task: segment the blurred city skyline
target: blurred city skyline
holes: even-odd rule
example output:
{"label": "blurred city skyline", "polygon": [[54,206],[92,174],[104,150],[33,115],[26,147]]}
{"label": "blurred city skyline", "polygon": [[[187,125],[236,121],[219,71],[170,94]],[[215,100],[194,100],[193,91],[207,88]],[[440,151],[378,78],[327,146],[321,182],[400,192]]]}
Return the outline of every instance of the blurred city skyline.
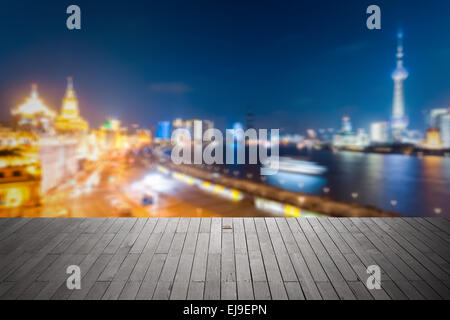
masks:
{"label": "blurred city skyline", "polygon": [[370,31],[365,26],[367,1],[352,1],[347,5],[306,1],[302,3],[290,2],[288,7],[272,2],[248,1],[240,4],[216,1],[149,3],[136,2],[125,10],[117,3],[79,1],[82,14],[82,30],[70,32],[65,26],[65,9],[69,3],[12,3],[0,15],[0,32],[2,39],[0,54],[0,113],[3,121],[8,121],[11,109],[23,103],[29,92],[31,83],[37,83],[41,99],[55,111],[59,111],[68,76],[73,76],[78,95],[81,114],[96,127],[108,117],[118,118],[128,125],[134,123],[149,127],[161,120],[172,120],[177,117],[212,119],[219,128],[229,127],[235,121],[244,121],[248,110],[254,113],[256,127],[277,128],[294,133],[303,132],[309,128],[339,128],[342,115],[350,116],[356,128],[369,128],[371,122],[389,120],[392,108],[393,83],[390,75],[395,67],[396,35],[399,28],[404,31],[404,64],[410,75],[405,82],[406,113],[410,119],[410,128],[422,130],[426,127],[423,110],[450,107],[450,39],[442,35],[450,28],[450,23],[442,13],[450,9],[449,1],[434,1],[433,6],[399,0],[379,3],[382,14],[382,30]]}

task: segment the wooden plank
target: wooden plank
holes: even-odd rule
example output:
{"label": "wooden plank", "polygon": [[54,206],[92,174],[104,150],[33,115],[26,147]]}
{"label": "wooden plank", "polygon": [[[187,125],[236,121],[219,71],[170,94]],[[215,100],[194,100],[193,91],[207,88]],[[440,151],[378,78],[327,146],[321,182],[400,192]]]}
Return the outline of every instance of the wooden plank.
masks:
{"label": "wooden plank", "polygon": [[11,295],[7,293],[11,291],[11,289],[17,284],[14,282],[0,282],[0,300],[12,300],[17,298],[15,297],[11,297]]}
{"label": "wooden plank", "polygon": [[[310,271],[299,249],[292,233],[285,218],[276,218],[276,221],[287,250],[291,258],[292,263],[300,283],[304,295],[306,299],[319,300],[322,298],[312,276]],[[326,277],[325,273],[324,275],[325,279]]]}
{"label": "wooden plank", "polygon": [[[220,272],[221,286],[221,298],[228,300],[233,300],[237,298],[236,281],[236,269],[235,260],[234,243],[233,230],[222,230],[222,247],[220,263],[220,267],[221,273]],[[225,218],[225,221],[223,221],[224,225],[232,226],[232,220],[229,218],[227,223]]]}
{"label": "wooden plank", "polygon": [[339,298],[330,282],[317,282],[317,285],[320,292],[324,300],[339,300]]}
{"label": "wooden plank", "polygon": [[[406,300],[408,299],[404,293],[400,290],[395,282],[391,280],[383,280],[381,286],[384,291],[389,295],[392,300]],[[371,290],[371,292],[373,291],[377,291],[375,290]]]}
{"label": "wooden plank", "polygon": [[236,266],[237,295],[239,300],[253,300],[254,298],[253,288],[252,281],[248,251],[247,247],[245,231],[243,222],[243,218],[234,218],[233,222],[234,247]]}
{"label": "wooden plank", "polygon": [[304,297],[303,292],[299,282],[285,282],[285,286],[289,300],[305,300],[305,295]]}
{"label": "wooden plank", "polygon": [[175,218],[177,219],[172,220],[172,219],[168,222],[161,239],[156,250],[156,253],[162,254],[166,254],[168,253],[174,237],[178,222],[179,219]]}
{"label": "wooden plank", "polygon": [[119,297],[126,283],[126,281],[114,280],[109,283],[109,285],[105,291],[101,298],[103,300],[117,300]]}
{"label": "wooden plank", "polygon": [[[380,252],[380,254],[376,260],[381,262],[384,266],[379,266],[386,270],[389,261],[389,268],[391,271],[391,278],[394,280],[420,280],[420,278],[411,268],[408,264],[404,262],[398,254],[394,251],[395,247],[394,241],[386,234],[380,234],[379,229],[374,223],[370,223],[370,226],[365,223],[364,222],[363,218],[351,218],[351,220],[377,248]],[[394,277],[394,268],[399,271]]]}
{"label": "wooden plank", "polygon": [[270,290],[267,281],[254,281],[253,284],[254,290],[255,300],[270,300],[271,298]]}
{"label": "wooden plank", "polygon": [[423,300],[424,296],[420,294],[420,292],[412,285],[410,281],[405,280],[403,281],[395,281],[395,283],[399,288],[406,296],[408,299],[413,300]]}
{"label": "wooden plank", "polygon": [[86,297],[85,300],[100,300],[106,291],[109,286],[110,283],[109,282],[105,282],[97,281],[99,282],[95,282]]}
{"label": "wooden plank", "polygon": [[185,240],[186,234],[185,232],[177,232],[174,237],[170,248],[155,291],[154,295],[154,299],[163,300],[168,300],[170,296],[170,292],[172,287],[175,276],[179,263],[183,246]]}
{"label": "wooden plank", "polygon": [[220,299],[221,295],[221,255],[222,233],[222,218],[212,218],[210,222],[209,237],[209,242],[207,262],[206,273],[206,279],[204,287],[204,298],[210,300],[216,300]]}
{"label": "wooden plank", "polygon": [[[112,258],[106,267],[101,274],[98,279],[98,281],[106,282],[107,281],[112,281],[119,269],[122,263],[125,259],[127,257],[127,253],[115,253]],[[105,254],[109,254],[109,253],[105,251]]]}
{"label": "wooden plank", "polygon": [[[9,289],[2,294],[0,294],[0,299],[17,299],[36,279],[41,273],[45,270],[57,259],[58,255],[46,255],[31,269],[26,271],[26,273],[22,273],[18,274],[18,279],[14,278],[14,282],[10,282]],[[5,282],[0,283],[0,287],[1,286],[5,285]]]}
{"label": "wooden plank", "polygon": [[208,233],[199,233],[198,235],[197,244],[195,252],[191,276],[191,282],[204,282],[206,278],[206,270],[208,253],[209,235]]}
{"label": "wooden plank", "polygon": [[370,293],[366,286],[362,282],[358,281],[352,281],[354,282],[349,282],[348,284],[355,296],[357,300],[373,300],[373,296]]}
{"label": "wooden plank", "polygon": [[48,284],[47,280],[43,282],[38,281],[33,283],[16,299],[21,300],[32,300],[36,298],[39,294]]}
{"label": "wooden plank", "polygon": [[189,287],[188,291],[188,295],[187,299],[190,300],[199,300],[203,299],[204,287],[204,282],[200,281],[191,281]]}
{"label": "wooden plank", "polygon": [[[23,259],[28,255],[23,254],[33,253],[39,251],[44,248],[47,248],[55,242],[53,241],[54,233],[49,234],[43,230],[47,229],[44,227],[43,229],[31,235],[21,234],[16,234],[12,238],[13,242],[9,243],[11,250],[6,250],[7,254],[5,254],[0,262],[0,274],[2,274],[2,279],[4,279],[12,272],[14,272],[18,264],[23,264],[24,260]],[[57,237],[58,242],[58,246],[64,236],[60,237]],[[6,240],[2,240],[0,244],[4,244]],[[59,230],[57,226],[55,226],[55,231]],[[14,244],[16,240],[19,244]],[[50,248],[54,249],[55,245]],[[28,260],[32,263],[34,261]],[[46,240],[45,242],[41,240]]]}
{"label": "wooden plank", "polygon": [[[347,281],[356,281],[357,277],[355,273],[343,255],[340,248],[334,242],[329,235],[318,221],[319,219],[312,218],[314,219],[305,219],[305,222],[309,222],[312,227],[314,223],[313,229],[316,234],[330,257],[331,258],[343,277]],[[337,238],[341,248],[343,249],[345,253],[352,253],[349,247],[344,245],[344,242]]]}
{"label": "wooden plank", "polygon": [[[332,225],[329,220],[323,221],[324,219],[310,219],[307,221],[315,223],[315,230],[324,245],[336,264],[337,265],[341,265],[340,271],[344,273],[348,265],[351,267],[352,271],[345,276],[346,281],[350,283],[357,283],[357,278],[361,282],[365,283],[368,277],[367,270],[368,265],[364,265],[357,255]],[[372,294],[375,299],[380,299],[382,300],[389,299],[389,297],[382,288],[381,290],[371,290],[370,294]],[[341,297],[339,289],[337,291],[341,298],[350,299],[354,299],[353,295],[349,291],[346,285],[337,287],[343,290]],[[356,293],[361,294],[365,292],[364,290],[358,290]],[[342,265],[341,259],[345,259],[346,264]],[[344,233],[346,233],[344,228],[339,229]],[[351,291],[355,293],[353,288],[350,287]],[[319,221],[320,220],[321,226],[318,225]],[[359,284],[355,284],[356,288]]]}
{"label": "wooden plank", "polygon": [[152,299],[160,274],[164,265],[165,260],[168,254],[162,254],[156,253],[153,257],[149,266],[147,272],[139,290],[136,298],[142,300],[148,300]]}
{"label": "wooden plank", "polygon": [[347,282],[345,281],[340,282],[334,281],[332,283],[336,292],[341,300],[355,300],[356,298],[349,286]]}
{"label": "wooden plank", "polygon": [[[402,219],[400,223],[396,224],[396,226],[399,226],[398,230],[403,233],[403,232],[407,232],[413,237],[412,242],[416,247],[418,249],[425,253],[432,252],[437,252],[441,254],[444,259],[446,259],[450,253],[449,245],[450,243],[432,232],[422,224],[420,223],[418,219]],[[424,244],[427,247],[423,248]]]}
{"label": "wooden plank", "polygon": [[411,283],[420,293],[425,299],[430,300],[440,300],[442,299],[440,295],[431,287],[424,281],[411,281]]}
{"label": "wooden plank", "polygon": [[281,299],[285,300],[288,298],[287,293],[285,289],[282,276],[278,264],[267,229],[266,224],[264,218],[256,218],[254,219],[262,255],[267,277],[267,281],[271,292],[272,299],[277,300]]}
{"label": "wooden plank", "polygon": [[[392,275],[396,278],[398,274],[401,279],[405,279],[388,261],[383,258],[381,254],[365,236],[361,233],[357,227],[352,224],[350,220],[334,218],[328,220],[335,228],[350,247],[355,254],[345,254],[345,257],[354,270],[361,282],[365,283],[368,277],[366,270],[369,265],[379,265],[381,269],[381,276],[382,282],[385,280],[389,280]],[[389,297],[383,288],[379,290],[370,290],[370,294],[376,299],[381,299],[382,300],[389,299]],[[350,230],[354,230],[351,233]]]}
{"label": "wooden plank", "polygon": [[[410,277],[412,276],[407,277],[408,280],[434,280],[435,277],[442,280],[446,280],[450,279],[450,275],[443,271],[439,266],[434,263],[426,256],[412,245],[402,236],[392,229],[388,229],[387,225],[383,222],[377,219],[365,220],[365,223],[369,225],[379,234],[384,235],[383,241],[389,244],[393,252],[410,267],[407,268],[413,269],[416,274],[421,276]],[[402,267],[402,273],[406,274],[406,268]],[[396,264],[397,268],[402,266],[397,265],[398,260],[397,259]]]}
{"label": "wooden plank", "polygon": [[8,225],[0,231],[0,241],[2,241],[2,242],[8,237],[14,233],[19,231],[22,228],[28,223],[29,223],[33,220],[29,218],[16,218],[16,219],[8,221]]}
{"label": "wooden plank", "polygon": [[119,297],[119,300],[134,300],[136,297],[138,292],[141,285],[141,282],[137,281],[128,281],[125,285]]}
{"label": "wooden plank", "polygon": [[221,284],[221,299],[226,300],[236,300],[237,298],[237,287],[236,289],[237,284],[236,281],[222,281]]}
{"label": "wooden plank", "polygon": [[[443,234],[448,235],[450,235],[450,221],[449,219],[441,218],[422,218],[424,219],[428,222],[432,224],[437,228],[443,232]],[[444,238],[448,239],[447,237]]]}
{"label": "wooden plank", "polygon": [[130,253],[142,253],[155,227],[157,222],[157,217],[156,219],[150,218],[152,219],[147,219],[145,225],[140,233],[133,246],[130,250]]}
{"label": "wooden plank", "polygon": [[209,300],[219,300],[221,297],[221,253],[208,253],[206,274],[206,278],[204,288],[204,299]]}
{"label": "wooden plank", "polygon": [[[250,268],[253,282],[265,282],[267,286],[267,278],[259,242],[258,237],[254,223],[253,218],[248,218],[244,220],[244,227],[246,235],[247,247],[249,258]],[[256,295],[256,288],[255,293]]]}
{"label": "wooden plank", "polygon": [[187,232],[182,251],[179,264],[183,268],[178,268],[175,277],[173,287],[171,292],[170,299],[175,300],[183,300],[187,298],[188,290],[194,258],[194,256],[197,240],[198,235],[199,223],[198,219],[189,219],[189,224],[186,230]]}
{"label": "wooden plank", "polygon": [[200,221],[200,228],[199,232],[202,233],[208,233],[210,232],[211,218],[202,218]]}
{"label": "wooden plank", "polygon": [[344,278],[339,270],[321,243],[319,239],[307,221],[307,219],[298,218],[296,219],[304,233],[314,252],[317,258],[320,262],[328,277],[332,281],[340,283],[345,282]]}
{"label": "wooden plank", "polygon": [[[449,230],[445,231],[441,228],[437,227],[434,223],[435,219],[433,218],[427,218],[429,219],[423,218],[415,218],[414,220],[422,225],[428,230],[430,230],[433,234],[437,236],[441,239],[448,243],[450,242],[450,235],[448,231]],[[439,221],[437,224],[439,225]]]}
{"label": "wooden plank", "polygon": [[298,282],[298,280],[295,271],[284,243],[277,226],[276,221],[272,218],[266,218],[265,220],[268,232],[273,249],[274,254],[275,254],[282,277],[284,282]]}

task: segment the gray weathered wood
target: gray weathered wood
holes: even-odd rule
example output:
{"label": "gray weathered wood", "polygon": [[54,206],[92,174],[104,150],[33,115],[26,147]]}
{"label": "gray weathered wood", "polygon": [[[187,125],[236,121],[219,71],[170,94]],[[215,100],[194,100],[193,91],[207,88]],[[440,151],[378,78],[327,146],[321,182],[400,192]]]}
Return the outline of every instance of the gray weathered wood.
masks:
{"label": "gray weathered wood", "polygon": [[[362,300],[379,299],[450,299],[450,221],[444,218],[212,218],[85,218],[57,219],[0,218],[0,299],[200,299],[293,299],[358,299]],[[81,271],[81,290],[70,290],[66,285],[68,265],[78,265]],[[378,265],[381,270],[381,289],[368,289],[365,284],[369,276],[367,266]],[[232,206],[224,201],[223,212],[232,211]],[[208,207],[208,202],[199,196],[195,201]]]}

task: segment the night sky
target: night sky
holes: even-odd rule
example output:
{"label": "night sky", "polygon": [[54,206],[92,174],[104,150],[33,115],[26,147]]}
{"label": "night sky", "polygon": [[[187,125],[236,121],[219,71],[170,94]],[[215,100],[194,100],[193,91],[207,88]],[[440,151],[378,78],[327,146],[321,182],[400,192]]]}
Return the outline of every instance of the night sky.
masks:
{"label": "night sky", "polygon": [[[235,121],[244,121],[248,109],[255,113],[255,126],[265,128],[281,128],[293,133],[302,133],[309,128],[339,127],[342,115],[350,116],[355,128],[369,128],[370,122],[390,119],[393,85],[390,75],[395,67],[396,34],[400,27],[404,32],[405,66],[410,75],[405,84],[406,111],[411,121],[410,128],[424,129],[424,110],[436,107],[450,107],[450,0],[416,1],[409,0],[281,1],[210,0],[174,1],[2,1],[0,16],[0,113],[2,122],[10,119],[9,110],[25,100],[32,82],[37,82],[41,98],[54,109],[60,109],[67,76],[73,76],[82,115],[96,127],[109,116],[120,118],[125,124],[138,123],[144,126],[152,126],[161,120],[171,120],[176,117],[212,119],[221,129]],[[382,30],[369,31],[366,27],[366,7],[375,3],[381,7]],[[71,31],[66,28],[66,9],[72,3],[81,7],[82,30]]]}

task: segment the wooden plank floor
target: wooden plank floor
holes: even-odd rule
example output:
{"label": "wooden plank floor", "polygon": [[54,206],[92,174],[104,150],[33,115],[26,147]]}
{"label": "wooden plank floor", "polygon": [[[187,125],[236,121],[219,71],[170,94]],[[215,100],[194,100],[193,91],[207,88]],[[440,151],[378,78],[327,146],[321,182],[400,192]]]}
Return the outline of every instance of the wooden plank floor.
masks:
{"label": "wooden plank floor", "polygon": [[[450,299],[450,220],[445,218],[173,218],[62,218],[50,219],[0,218],[0,299],[280,299]],[[371,265],[379,265],[382,274],[381,290],[367,290],[367,268]],[[81,290],[69,290],[66,285],[68,265],[78,265],[81,270]]]}

